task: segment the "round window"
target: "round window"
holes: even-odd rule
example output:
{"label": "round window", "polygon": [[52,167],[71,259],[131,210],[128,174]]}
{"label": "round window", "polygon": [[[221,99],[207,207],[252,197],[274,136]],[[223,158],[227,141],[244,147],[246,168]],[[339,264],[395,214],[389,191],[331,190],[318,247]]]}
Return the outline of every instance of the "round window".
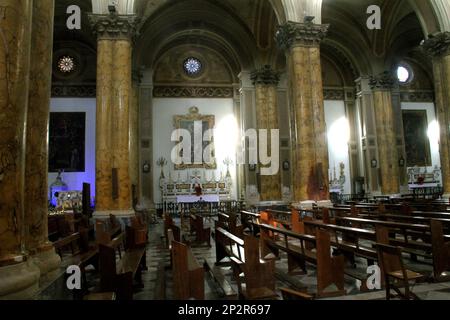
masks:
{"label": "round window", "polygon": [[185,60],[183,66],[186,73],[187,74],[190,76],[196,76],[200,74],[202,70],[202,64],[200,60],[196,58],[190,57]]}
{"label": "round window", "polygon": [[408,83],[411,79],[411,73],[409,69],[409,68],[406,67],[402,65],[397,67],[397,78],[399,82],[399,83],[404,84]]}

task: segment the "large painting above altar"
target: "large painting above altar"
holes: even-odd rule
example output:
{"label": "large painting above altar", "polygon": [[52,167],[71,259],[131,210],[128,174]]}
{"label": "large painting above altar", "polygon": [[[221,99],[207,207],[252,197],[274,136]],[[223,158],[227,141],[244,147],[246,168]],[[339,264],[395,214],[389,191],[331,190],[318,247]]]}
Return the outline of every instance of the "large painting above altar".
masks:
{"label": "large painting above altar", "polygon": [[[217,169],[217,165],[215,157],[213,129],[215,125],[215,115],[201,115],[197,107],[190,107],[188,115],[174,115],[174,126],[177,131],[182,133],[177,135],[175,151],[178,156],[179,161],[174,161],[175,165],[175,170],[196,169]],[[185,138],[191,141],[184,141]],[[178,137],[179,135],[183,137]]]}

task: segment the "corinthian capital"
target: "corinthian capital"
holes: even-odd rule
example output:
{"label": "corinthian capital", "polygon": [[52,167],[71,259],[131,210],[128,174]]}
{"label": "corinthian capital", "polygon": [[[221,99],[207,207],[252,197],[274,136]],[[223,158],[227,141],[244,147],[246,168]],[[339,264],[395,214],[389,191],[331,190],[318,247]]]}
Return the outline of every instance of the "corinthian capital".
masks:
{"label": "corinthian capital", "polygon": [[326,35],[328,31],[329,25],[322,25],[311,23],[298,23],[289,21],[285,24],[280,26],[276,34],[276,39],[278,46],[282,49],[289,49],[294,46],[319,46],[321,42]]}
{"label": "corinthian capital", "polygon": [[393,76],[389,71],[387,71],[375,76],[371,76],[369,81],[369,85],[373,91],[374,90],[377,89],[388,90],[392,89],[395,86],[396,82],[395,78]]}
{"label": "corinthian capital", "polygon": [[422,46],[425,50],[427,52],[433,56],[443,55],[446,54],[450,54],[450,32],[441,32],[443,33],[439,33],[432,35],[429,36],[429,39],[423,41]]}
{"label": "corinthian capital", "polygon": [[94,34],[96,34],[99,39],[128,39],[130,40],[137,34],[136,27],[139,22],[139,18],[135,15],[119,15],[115,13],[107,15],[89,14],[89,20],[91,25],[93,29]]}
{"label": "corinthian capital", "polygon": [[272,85],[278,85],[279,81],[279,74],[274,71],[271,67],[267,65],[262,68],[251,73],[251,79],[253,83],[253,84]]}

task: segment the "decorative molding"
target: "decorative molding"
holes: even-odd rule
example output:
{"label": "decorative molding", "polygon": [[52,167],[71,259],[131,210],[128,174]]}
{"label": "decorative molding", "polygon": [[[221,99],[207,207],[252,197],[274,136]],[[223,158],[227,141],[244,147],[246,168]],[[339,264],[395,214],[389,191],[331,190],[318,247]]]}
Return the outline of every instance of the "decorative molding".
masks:
{"label": "decorative molding", "polygon": [[323,92],[324,98],[324,100],[335,100],[342,101],[346,100],[345,97],[345,93],[343,89],[332,89],[324,88]]}
{"label": "decorative molding", "polygon": [[137,26],[140,20],[136,15],[119,15],[116,13],[112,13],[108,15],[89,14],[88,16],[91,26],[95,35],[100,39],[133,39],[137,34]]}
{"label": "decorative molding", "polygon": [[200,86],[196,87],[178,86],[155,86],[153,93],[154,98],[184,98],[188,97],[193,98],[234,98],[234,92],[233,87],[212,87]]}
{"label": "decorative molding", "polygon": [[270,65],[265,65],[264,67],[251,73],[250,79],[251,79],[254,85],[272,85],[277,86],[280,80],[279,73],[275,72],[271,67]]}
{"label": "decorative molding", "polygon": [[450,54],[450,32],[444,32],[440,33],[437,33],[429,36],[429,39],[426,40],[422,42],[422,46],[427,53],[433,56],[436,56]]}
{"label": "decorative molding", "polygon": [[96,97],[96,86],[94,85],[52,85],[51,94],[52,97]]}
{"label": "decorative molding", "polygon": [[327,24],[302,23],[298,23],[290,21],[285,24],[280,26],[276,34],[276,40],[279,47],[284,50],[289,49],[296,46],[319,46],[321,41],[324,39],[328,31],[329,25]]}
{"label": "decorative molding", "polygon": [[402,102],[434,102],[435,100],[434,92],[432,91],[400,91],[400,98]]}
{"label": "decorative molding", "polygon": [[386,90],[390,90],[395,86],[396,82],[395,78],[393,76],[389,71],[387,71],[375,76],[371,76],[369,81],[369,85],[372,90],[381,89]]}

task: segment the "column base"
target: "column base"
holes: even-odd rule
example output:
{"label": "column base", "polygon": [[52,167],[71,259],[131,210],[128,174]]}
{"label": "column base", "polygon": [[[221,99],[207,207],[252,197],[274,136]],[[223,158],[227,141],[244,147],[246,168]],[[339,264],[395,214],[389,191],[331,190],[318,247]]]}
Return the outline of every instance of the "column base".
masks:
{"label": "column base", "polygon": [[49,279],[53,278],[59,274],[59,270],[61,263],[61,259],[54,249],[53,245],[49,244],[45,244],[39,248],[36,253],[31,256],[31,257],[40,270],[41,275],[40,280],[41,284]]}
{"label": "column base", "polygon": [[0,267],[0,289],[0,300],[26,300],[32,299],[39,289],[40,269],[33,261],[33,259],[29,259],[24,262]]}
{"label": "column base", "polygon": [[445,194],[441,197],[444,199],[449,200],[450,198],[450,193],[446,194]]}

